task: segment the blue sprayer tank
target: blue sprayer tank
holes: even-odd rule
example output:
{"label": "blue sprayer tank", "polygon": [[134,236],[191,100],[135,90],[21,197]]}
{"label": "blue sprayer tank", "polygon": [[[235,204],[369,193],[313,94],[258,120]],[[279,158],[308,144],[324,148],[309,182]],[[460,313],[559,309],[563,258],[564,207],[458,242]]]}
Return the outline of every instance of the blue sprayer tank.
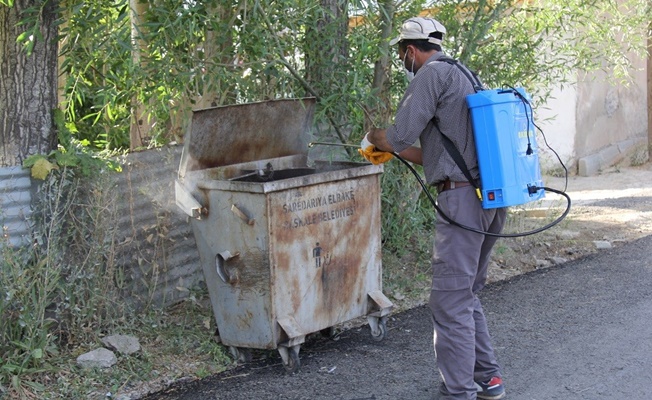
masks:
{"label": "blue sprayer tank", "polygon": [[[531,109],[515,92],[515,90],[529,102],[529,95],[521,88],[514,89],[500,89],[480,91],[467,97],[467,104],[470,110],[478,158],[482,191],[482,207],[486,209],[504,207],[522,204],[542,198],[545,194],[543,189],[533,189],[543,187],[540,170],[536,137]],[[528,144],[532,151],[528,153]]]}

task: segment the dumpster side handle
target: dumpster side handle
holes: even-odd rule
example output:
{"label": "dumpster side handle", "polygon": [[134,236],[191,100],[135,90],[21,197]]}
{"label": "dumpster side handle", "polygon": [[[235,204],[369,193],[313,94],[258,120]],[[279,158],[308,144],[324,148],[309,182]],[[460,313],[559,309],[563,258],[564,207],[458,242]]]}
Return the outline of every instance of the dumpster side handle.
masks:
{"label": "dumpster side handle", "polygon": [[369,316],[376,317],[383,317],[389,315],[393,307],[393,303],[379,290],[375,290],[368,293],[370,301],[369,306],[370,309]]}
{"label": "dumpster side handle", "polygon": [[236,251],[233,255],[230,251],[224,251],[216,254],[216,270],[218,275],[224,283],[232,284],[237,283],[239,279],[239,275],[237,271],[228,271],[225,264],[229,260],[236,257],[239,257],[240,253]]}
{"label": "dumpster side handle", "polygon": [[206,216],[207,211],[178,180],[175,180],[175,195],[176,205],[185,213],[189,216],[196,219],[201,220],[202,216]]}
{"label": "dumpster side handle", "polygon": [[234,204],[231,207],[231,211],[239,218],[249,225],[253,226],[255,222],[255,218],[250,218],[239,208]]}

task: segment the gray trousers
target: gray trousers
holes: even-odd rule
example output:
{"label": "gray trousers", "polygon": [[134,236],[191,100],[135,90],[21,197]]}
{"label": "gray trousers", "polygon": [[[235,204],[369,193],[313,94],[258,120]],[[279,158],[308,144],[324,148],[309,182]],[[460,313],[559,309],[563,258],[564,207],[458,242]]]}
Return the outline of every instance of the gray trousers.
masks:
{"label": "gray trousers", "polygon": [[[442,399],[476,399],[476,389],[473,381],[484,381],[494,376],[501,376],[500,369],[495,356],[482,307],[477,294],[485,285],[490,254],[497,238],[465,230],[447,222],[438,214],[432,265],[433,273],[432,286],[429,304],[434,322],[434,345],[438,367],[445,385],[446,393]],[[459,223],[479,230],[498,233],[502,230],[506,216],[506,209],[485,210],[476,196],[474,187],[468,186],[442,192],[438,197],[439,208],[451,219]]]}

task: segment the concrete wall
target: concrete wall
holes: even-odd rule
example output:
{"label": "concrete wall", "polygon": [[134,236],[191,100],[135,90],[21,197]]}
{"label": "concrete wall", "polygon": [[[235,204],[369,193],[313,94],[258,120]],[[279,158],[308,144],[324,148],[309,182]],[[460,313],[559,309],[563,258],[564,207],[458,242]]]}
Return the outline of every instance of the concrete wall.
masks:
{"label": "concrete wall", "polygon": [[[537,132],[537,142],[540,152],[540,162],[542,171],[547,172],[558,170],[562,168],[553,150],[557,153],[567,168],[572,168],[576,163],[576,150],[574,146],[575,142],[576,118],[577,94],[574,87],[558,88],[552,92],[551,97],[547,103],[539,106],[535,104],[535,121],[544,133]],[[551,146],[552,150],[546,146],[546,141]]]}
{"label": "concrete wall", "polygon": [[575,137],[575,146],[578,158],[578,174],[585,176],[595,175],[602,169],[623,161],[628,162],[627,157],[641,157],[636,153],[647,148],[647,83],[645,62],[641,60],[636,62],[635,67],[643,70],[633,72],[633,82],[627,86],[622,85],[614,86],[605,82],[604,76],[599,76],[593,81],[585,79],[578,86],[578,92],[577,125]]}
{"label": "concrete wall", "polygon": [[[579,78],[577,85],[553,91],[553,98],[548,103],[537,108],[537,121],[546,134],[548,141],[572,173],[584,176],[596,175],[602,170],[619,163],[642,163],[648,160],[647,70],[645,61],[633,56],[632,83],[616,85],[608,83],[608,77],[602,72]],[[558,170],[559,164],[553,153],[545,147],[545,143],[538,136],[538,141],[541,152],[541,162],[543,171]]]}

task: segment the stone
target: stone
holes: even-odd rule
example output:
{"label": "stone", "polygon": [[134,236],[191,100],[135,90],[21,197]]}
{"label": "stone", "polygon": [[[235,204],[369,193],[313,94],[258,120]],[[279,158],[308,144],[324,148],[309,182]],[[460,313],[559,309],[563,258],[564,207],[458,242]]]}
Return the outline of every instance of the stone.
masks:
{"label": "stone", "polygon": [[550,257],[549,260],[555,265],[559,265],[568,262],[568,259],[562,257],[558,257],[554,256],[555,257]]}
{"label": "stone", "polygon": [[593,242],[597,249],[601,250],[604,249],[609,249],[613,247],[609,241],[595,241]]}
{"label": "stone", "polygon": [[559,232],[557,236],[560,239],[564,240],[568,240],[575,239],[580,237],[580,232],[576,231],[566,230],[562,230],[564,231]]}
{"label": "stone", "polygon": [[103,344],[109,348],[114,350],[121,354],[129,355],[140,351],[141,347],[137,338],[132,336],[126,335],[111,335],[102,339]]}
{"label": "stone", "polygon": [[83,368],[107,368],[111,367],[117,363],[117,358],[113,352],[104,348],[100,348],[95,350],[85,353],[77,357],[76,361],[79,366]]}

